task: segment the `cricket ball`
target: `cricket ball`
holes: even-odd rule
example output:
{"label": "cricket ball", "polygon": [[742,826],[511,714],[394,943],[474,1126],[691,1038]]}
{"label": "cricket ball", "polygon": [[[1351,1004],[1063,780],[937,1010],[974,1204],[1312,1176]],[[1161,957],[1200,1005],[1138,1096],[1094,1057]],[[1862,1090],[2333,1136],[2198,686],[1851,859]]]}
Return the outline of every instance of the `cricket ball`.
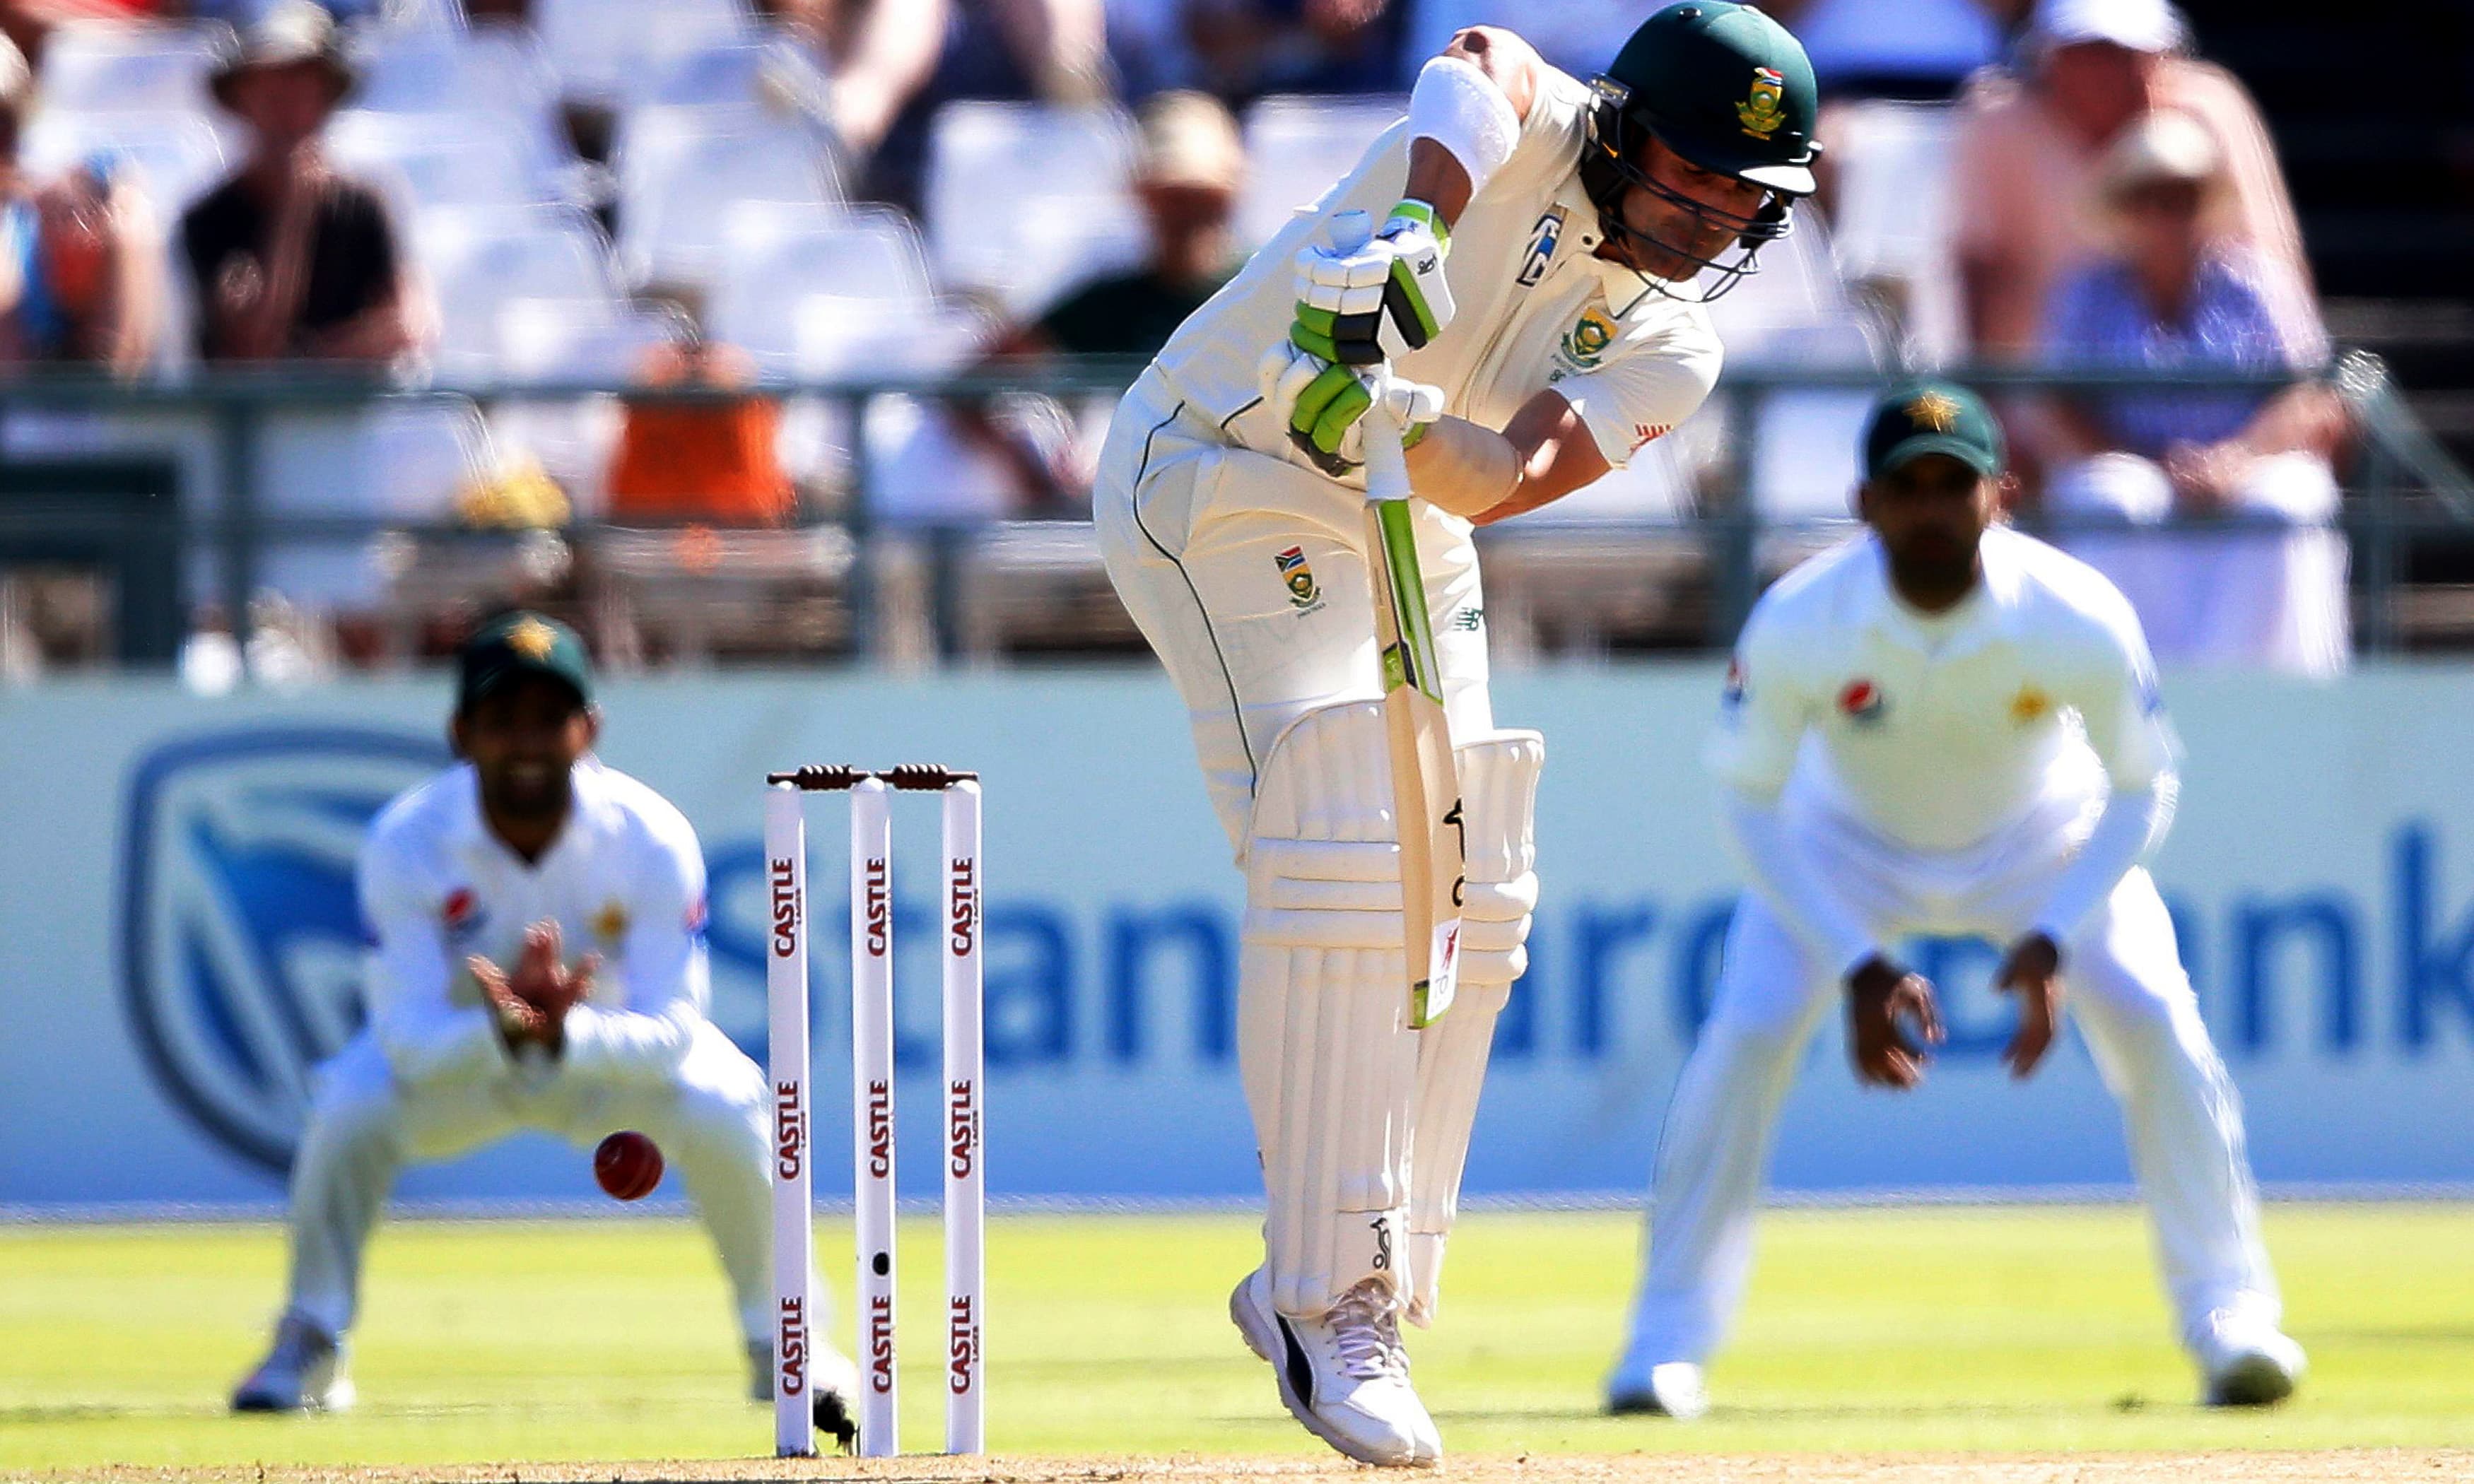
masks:
{"label": "cricket ball", "polygon": [[658,1147],[646,1135],[629,1130],[610,1135],[596,1148],[594,1162],[594,1175],[604,1192],[620,1201],[634,1201],[645,1197],[659,1185],[664,1170],[664,1160]]}

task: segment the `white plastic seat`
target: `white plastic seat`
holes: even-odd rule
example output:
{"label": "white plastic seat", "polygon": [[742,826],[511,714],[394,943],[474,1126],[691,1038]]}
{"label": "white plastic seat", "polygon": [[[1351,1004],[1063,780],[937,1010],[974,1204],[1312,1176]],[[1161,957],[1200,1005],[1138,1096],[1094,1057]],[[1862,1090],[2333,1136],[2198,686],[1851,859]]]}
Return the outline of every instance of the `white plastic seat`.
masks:
{"label": "white plastic seat", "polygon": [[821,116],[829,84],[810,43],[787,32],[765,32],[649,53],[641,58],[624,82],[623,98],[627,107],[746,107],[772,104]]}
{"label": "white plastic seat", "polygon": [[338,114],[328,127],[325,139],[334,160],[380,183],[407,223],[438,207],[546,205],[560,198],[554,181],[542,174],[508,132],[472,114],[418,118],[354,111]]}
{"label": "white plastic seat", "polygon": [[1241,242],[1250,248],[1266,242],[1285,226],[1294,214],[1315,202],[1354,167],[1379,134],[1405,115],[1405,100],[1395,97],[1343,98],[1291,95],[1263,98],[1249,110],[1244,126],[1248,169],[1236,214],[1235,228]]}
{"label": "white plastic seat", "polygon": [[1947,105],[1869,100],[1841,109],[1833,126],[1831,147],[1837,173],[1835,252],[1840,273],[1850,281],[1870,280],[1891,288],[1901,300],[1910,354],[1925,364],[1939,364],[1958,356],[1964,348],[1963,316],[1953,255],[1954,222],[1951,191],[1951,161],[1955,147],[1954,111]]}
{"label": "white plastic seat", "polygon": [[[885,314],[917,323],[934,312],[925,255],[906,220],[892,212],[859,213],[831,224],[785,228],[778,215],[758,204],[735,213],[729,269],[716,286],[707,321],[712,338],[745,349],[767,368],[787,371],[798,363],[803,305],[816,299],[883,307]],[[864,315],[876,313],[872,307],[853,311]]]}
{"label": "white plastic seat", "polygon": [[204,115],[189,113],[75,113],[47,109],[38,112],[28,127],[20,151],[20,163],[31,177],[44,179],[84,163],[103,153],[114,154],[139,171],[147,196],[169,222],[222,180],[244,156],[239,139]]}
{"label": "white plastic seat", "polygon": [[588,219],[553,210],[433,212],[414,232],[415,247],[436,288],[441,330],[434,359],[442,376],[488,376],[497,369],[500,345],[499,315],[503,304],[521,299],[592,299],[614,303],[620,299],[603,243]]}
{"label": "white plastic seat", "polygon": [[393,120],[406,136],[443,130],[466,134],[483,133],[517,151],[530,172],[546,180],[576,165],[558,116],[557,81],[535,46],[519,32],[497,28],[471,33],[418,32],[397,36],[370,49],[362,60],[364,78],[344,119]]}
{"label": "white plastic seat", "polygon": [[947,286],[989,291],[1017,318],[1033,314],[1080,278],[1140,258],[1144,227],[1127,187],[1133,151],[1130,122],[1113,106],[1079,108],[973,101],[949,104],[936,115],[932,137],[926,212],[932,257]]}
{"label": "white plastic seat", "polygon": [[617,163],[620,182],[619,252],[630,281],[712,283],[721,265],[723,236],[733,206],[746,201],[826,206],[839,200],[823,137],[796,121],[755,108],[644,108],[629,113],[618,143]]}
{"label": "white plastic seat", "polygon": [[205,84],[215,57],[214,33],[208,28],[158,23],[88,21],[64,24],[49,35],[43,49],[37,91],[46,108],[67,112],[122,111],[156,113],[202,112],[212,105]]}
{"label": "white plastic seat", "polygon": [[738,0],[534,0],[529,17],[567,97],[597,101],[622,100],[650,59],[748,39],[758,34],[754,15]]}

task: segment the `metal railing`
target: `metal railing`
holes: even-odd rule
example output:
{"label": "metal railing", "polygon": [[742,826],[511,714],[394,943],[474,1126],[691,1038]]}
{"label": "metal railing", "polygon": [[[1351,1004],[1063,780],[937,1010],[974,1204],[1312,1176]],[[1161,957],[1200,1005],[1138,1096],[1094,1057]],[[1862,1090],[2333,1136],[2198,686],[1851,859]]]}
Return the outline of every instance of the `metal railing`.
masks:
{"label": "metal railing", "polygon": [[[127,384],[68,372],[0,382],[0,423],[22,412],[205,419],[212,429],[221,510],[207,514],[188,500],[177,517],[183,552],[212,551],[215,591],[192,597],[217,601],[243,643],[269,550],[291,543],[363,540],[388,533],[441,542],[504,540],[513,533],[456,521],[272,514],[265,508],[262,465],[269,419],[283,415],[425,403],[496,406],[620,395],[630,404],[727,405],[752,397],[838,405],[849,432],[839,509],[804,517],[846,532],[852,561],[845,584],[853,652],[863,658],[883,657],[873,603],[882,555],[878,478],[863,433],[868,408],[878,397],[986,398],[1008,393],[1081,396],[1118,392],[1140,372],[1142,361],[1111,358],[988,370],[943,379],[891,378],[821,382],[768,378],[732,387],[643,387],[598,380],[422,385],[289,368],[212,372],[178,382]],[[2315,377],[2340,392],[2361,436],[2341,521],[2353,548],[2358,647],[2374,653],[2396,646],[2395,603],[2409,543],[2429,534],[2474,532],[2474,483],[2416,420],[2375,357],[2355,352]],[[1701,474],[1685,522],[1593,522],[1613,539],[1632,530],[1699,547],[1709,579],[1706,642],[1729,643],[1758,591],[1762,539],[1817,523],[1765,517],[1749,491],[1744,431],[1758,426],[1764,403],[1786,392],[1876,390],[1893,373],[1878,370],[1731,365],[1712,399],[1734,435]],[[2294,384],[2295,376],[2131,372],[2061,373],[2003,368],[1954,371],[1955,377],[1989,393],[2265,392]],[[904,527],[927,534],[936,577],[935,612],[950,629],[955,603],[952,554],[973,526],[932,522]],[[2241,517],[2177,522],[2158,530],[2239,530]],[[8,537],[25,534],[27,517],[0,509],[0,559]]]}

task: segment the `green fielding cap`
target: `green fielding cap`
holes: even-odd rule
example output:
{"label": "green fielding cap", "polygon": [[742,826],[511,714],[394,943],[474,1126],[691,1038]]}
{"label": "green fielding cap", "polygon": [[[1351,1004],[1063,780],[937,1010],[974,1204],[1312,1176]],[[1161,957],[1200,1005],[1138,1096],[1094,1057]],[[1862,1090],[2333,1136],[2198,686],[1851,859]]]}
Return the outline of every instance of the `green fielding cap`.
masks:
{"label": "green fielding cap", "polygon": [[1629,93],[1622,104],[1669,147],[1695,165],[1794,195],[1812,193],[1818,95],[1813,72],[1803,47],[1784,28],[1757,9],[1724,0],[1686,0],[1660,9],[1639,25],[1603,74]]}
{"label": "green fielding cap", "polygon": [[547,676],[572,688],[580,703],[590,703],[592,691],[591,665],[583,641],[570,626],[538,613],[519,610],[491,621],[465,642],[458,654],[457,711],[462,711],[505,684],[527,676]]}
{"label": "green fielding cap", "polygon": [[1863,440],[1863,460],[1867,479],[1878,479],[1922,454],[1938,453],[1953,457],[1984,476],[1999,475],[2007,465],[2006,443],[1999,423],[1983,400],[1968,389],[1951,381],[1916,381],[1892,389],[1876,404]]}

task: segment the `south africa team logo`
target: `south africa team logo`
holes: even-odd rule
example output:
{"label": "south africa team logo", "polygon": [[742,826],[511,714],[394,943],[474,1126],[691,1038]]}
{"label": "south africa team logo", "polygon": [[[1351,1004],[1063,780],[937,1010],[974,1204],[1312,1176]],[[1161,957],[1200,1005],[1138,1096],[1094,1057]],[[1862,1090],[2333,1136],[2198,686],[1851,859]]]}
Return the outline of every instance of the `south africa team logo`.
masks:
{"label": "south africa team logo", "polygon": [[1614,338],[1615,325],[1603,310],[1593,307],[1586,311],[1562,339],[1562,353],[1575,371],[1592,370],[1597,366]]}
{"label": "south africa team logo", "polygon": [[1784,81],[1782,73],[1773,68],[1756,67],[1748,98],[1736,107],[1738,118],[1745,134],[1766,141],[1785,121],[1782,107]]}
{"label": "south africa team logo", "polygon": [[1322,606],[1319,586],[1301,546],[1293,546],[1275,554],[1275,564],[1289,591],[1291,605],[1300,611],[1310,611]]}

